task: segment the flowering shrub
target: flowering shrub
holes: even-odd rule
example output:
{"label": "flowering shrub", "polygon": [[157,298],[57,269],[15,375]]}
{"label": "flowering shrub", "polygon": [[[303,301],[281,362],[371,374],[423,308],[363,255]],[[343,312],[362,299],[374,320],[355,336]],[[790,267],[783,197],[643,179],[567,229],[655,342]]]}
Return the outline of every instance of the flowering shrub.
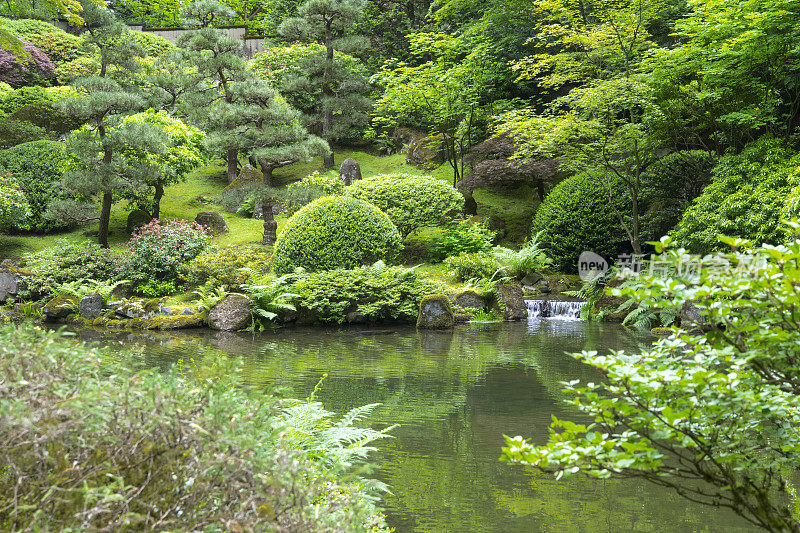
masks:
{"label": "flowering shrub", "polygon": [[27,219],[31,213],[29,205],[25,196],[16,179],[10,173],[0,174],[0,231],[7,231],[14,228],[23,229],[27,228]]}
{"label": "flowering shrub", "polygon": [[123,269],[125,273],[124,277],[133,281],[135,285],[134,290],[145,286],[152,280],[177,280],[187,272],[187,263],[199,255],[205,249],[210,238],[208,231],[198,223],[172,219],[164,220],[156,219],[136,230],[128,245],[130,253],[126,258],[126,263]]}

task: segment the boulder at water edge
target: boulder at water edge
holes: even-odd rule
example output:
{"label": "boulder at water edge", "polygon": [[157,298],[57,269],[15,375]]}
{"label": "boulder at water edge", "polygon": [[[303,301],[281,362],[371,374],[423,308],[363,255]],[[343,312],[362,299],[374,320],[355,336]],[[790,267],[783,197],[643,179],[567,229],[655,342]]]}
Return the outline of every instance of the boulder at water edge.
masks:
{"label": "boulder at water edge", "polygon": [[463,308],[482,309],[487,305],[485,299],[474,291],[468,290],[462,292],[455,296],[453,303],[458,306]]}
{"label": "boulder at water edge", "polygon": [[17,273],[13,267],[9,265],[4,260],[3,265],[0,265],[0,304],[11,298],[15,298],[21,289],[21,276]]}
{"label": "boulder at water edge", "polygon": [[103,300],[101,295],[97,294],[94,294],[83,297],[80,301],[79,308],[79,315],[84,318],[91,319],[97,318],[102,314],[103,306]]}
{"label": "boulder at water edge", "polygon": [[497,311],[501,314],[505,320],[522,320],[527,318],[528,314],[521,286],[514,284],[498,284],[496,287],[496,297]]}
{"label": "boulder at water edge", "polygon": [[241,294],[230,294],[210,310],[208,316],[208,321],[209,327],[216,330],[229,331],[241,330],[249,326],[252,319],[250,300],[245,296]]}
{"label": "boulder at water edge", "polygon": [[55,297],[44,305],[42,309],[42,312],[46,319],[52,321],[63,319],[75,312],[78,307],[78,302],[76,298],[65,295],[60,295]]}
{"label": "boulder at water edge", "polygon": [[201,212],[196,215],[195,222],[207,228],[211,234],[217,235],[215,234],[227,233],[229,230],[224,218],[218,212]]}
{"label": "boulder at water edge", "polygon": [[424,296],[420,304],[420,308],[417,323],[417,328],[430,329],[439,329],[452,328],[454,325],[454,314],[448,298],[443,293]]}
{"label": "boulder at water edge", "polygon": [[362,176],[359,164],[352,158],[347,158],[341,163],[339,174],[339,178],[344,182],[345,186],[349,186],[356,181],[361,180]]}

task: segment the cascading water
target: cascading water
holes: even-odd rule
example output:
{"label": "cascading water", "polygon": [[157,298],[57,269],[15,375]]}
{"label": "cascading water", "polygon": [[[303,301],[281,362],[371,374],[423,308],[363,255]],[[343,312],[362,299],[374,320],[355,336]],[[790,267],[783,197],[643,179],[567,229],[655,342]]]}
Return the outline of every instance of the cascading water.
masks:
{"label": "cascading water", "polygon": [[546,300],[525,300],[528,313],[528,318],[550,318],[579,319],[582,308],[585,306],[585,302],[577,302]]}

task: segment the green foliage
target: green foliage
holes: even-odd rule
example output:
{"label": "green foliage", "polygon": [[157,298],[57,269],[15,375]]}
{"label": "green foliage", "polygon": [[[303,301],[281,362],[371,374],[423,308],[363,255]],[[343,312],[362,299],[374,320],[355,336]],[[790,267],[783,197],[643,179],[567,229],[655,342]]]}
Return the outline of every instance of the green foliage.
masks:
{"label": "green foliage", "polygon": [[46,130],[31,123],[26,121],[4,118],[0,118],[0,149],[6,149],[21,144],[41,140],[47,138]]}
{"label": "green foliage", "polygon": [[346,270],[339,269],[313,273],[302,274],[294,284],[292,291],[298,295],[295,304],[300,313],[310,314],[311,320],[326,323],[343,323],[348,312],[359,312],[369,322],[390,321],[400,321],[412,323],[416,321],[420,302],[425,295],[441,292],[442,288],[439,284],[424,278],[413,269],[398,267],[387,267],[379,261],[375,265]]}
{"label": "green foliage", "polygon": [[44,51],[47,55],[57,66],[84,56],[86,52],[82,49],[82,39],[42,20],[26,19],[10,19],[0,18],[0,26],[20,39],[31,43]]}
{"label": "green foliage", "polygon": [[[126,354],[102,352],[56,334],[34,329],[5,327],[0,332],[0,412],[11,413],[0,427],[0,442],[6,452],[4,472],[0,479],[0,505],[9,510],[3,524],[11,530],[27,527],[43,530],[92,528],[141,529],[213,530],[232,522],[253,531],[277,528],[299,531],[341,530],[346,531],[384,530],[384,525],[372,502],[384,485],[361,477],[374,440],[385,437],[385,432],[354,426],[375,406],[365,406],[337,419],[313,399],[278,401],[244,384],[240,362],[226,357],[182,360],[170,370],[144,369]],[[16,445],[30,440],[42,444],[35,447]],[[52,422],[57,405],[58,424]]]}
{"label": "green foliage", "polygon": [[88,241],[73,241],[65,239],[59,239],[56,245],[37,252],[24,255],[25,269],[28,273],[25,283],[28,289],[34,296],[49,294],[59,285],[87,278],[98,280],[112,280],[118,277],[118,267],[108,250]]}
{"label": "green foliage", "polygon": [[36,141],[18,145],[0,152],[0,171],[4,170],[12,173],[18,182],[28,200],[31,210],[30,223],[31,229],[40,232],[46,232],[66,227],[65,221],[53,220],[44,217],[48,205],[60,196],[59,181],[61,177],[61,167],[66,157],[63,144],[55,141]]}
{"label": "green foliage", "polygon": [[89,278],[83,278],[74,281],[57,284],[53,289],[53,297],[64,295],[72,297],[78,302],[83,298],[90,295],[97,294],[101,296],[104,303],[107,303],[114,290],[119,286],[128,283],[127,279],[114,282],[107,280],[97,280]]}
{"label": "green foliage", "polygon": [[579,174],[565,180],[555,187],[540,206],[533,221],[533,233],[538,235],[552,258],[554,267],[560,271],[570,273],[577,273],[577,259],[583,251],[592,251],[603,256],[613,255],[617,249],[614,243],[614,233],[618,224],[603,187],[594,176],[587,174]]}
{"label": "green foliage", "polygon": [[462,253],[473,253],[491,250],[492,243],[496,236],[495,232],[491,231],[486,222],[478,223],[471,223],[467,221],[460,221],[447,227],[443,234],[437,237],[432,245],[431,260],[437,262]]}
{"label": "green foliage", "polygon": [[31,210],[27,199],[17,180],[13,175],[6,173],[0,173],[0,231],[7,231],[11,229],[28,229],[28,220],[31,214]]}
{"label": "green foliage", "polygon": [[223,287],[213,285],[211,281],[207,283],[200,286],[194,291],[191,293],[196,296],[200,307],[209,310],[226,298],[229,292]]}
{"label": "green foliage", "polygon": [[329,196],[318,199],[302,209],[290,218],[276,240],[274,256],[274,269],[277,274],[289,273],[299,266],[309,271],[328,270],[338,268],[350,268],[380,260],[393,261],[403,245],[397,229],[386,215],[376,207],[364,201],[351,198]]}
{"label": "green foliage", "polygon": [[416,176],[400,173],[374,176],[354,182],[345,192],[347,196],[367,201],[385,212],[395,225],[403,238],[424,227],[443,225],[461,212],[464,205],[464,198],[457,190],[444,181],[428,176]]}
{"label": "green foliage", "polygon": [[262,250],[248,245],[240,245],[232,247],[211,247],[187,263],[187,272],[184,277],[185,283],[190,286],[200,286],[208,284],[214,287],[221,287],[227,290],[236,290],[243,284],[250,283],[253,277],[258,277],[268,272],[270,261],[269,254]]}
{"label": "green foliage", "polygon": [[552,259],[550,259],[540,243],[542,232],[536,234],[527,242],[518,251],[503,247],[496,247],[492,250],[492,254],[496,260],[500,263],[508,275],[518,278],[522,278],[528,274],[548,268],[552,263]]}
{"label": "green foliage", "polygon": [[169,53],[175,51],[176,47],[174,43],[164,38],[154,34],[138,31],[133,31],[130,35],[133,40],[137,42],[144,51],[147,57],[158,57]]}
{"label": "green foliage", "polygon": [[285,278],[265,280],[262,278],[258,284],[246,284],[242,287],[250,297],[251,304],[251,308],[253,315],[253,329],[263,329],[264,322],[269,321],[273,321],[279,317],[281,313],[292,312],[296,310],[295,306],[290,302],[299,296],[286,291],[284,284]]}
{"label": "green foliage", "polygon": [[6,94],[0,102],[0,111],[9,115],[22,108],[29,106],[50,105],[53,101],[44,88],[36,86],[21,87]]}
{"label": "green foliage", "polygon": [[684,214],[674,233],[674,238],[692,252],[705,254],[722,248],[717,236],[724,234],[737,236],[760,243],[781,244],[787,237],[786,229],[779,223],[780,219],[800,213],[799,190],[796,178],[796,172],[800,157],[781,140],[768,137],[763,138],[747,145],[741,153],[724,156],[713,170],[712,183],[706,187]]}
{"label": "green foliage", "polygon": [[[601,479],[618,474],[646,478],[673,489],[693,501],[715,506],[726,505],[755,525],[768,530],[793,530],[797,528],[793,475],[797,463],[800,383],[796,346],[800,338],[800,332],[794,319],[800,304],[795,287],[800,281],[800,223],[792,222],[788,230],[792,235],[786,245],[755,248],[746,240],[731,238],[722,239],[734,252],[721,254],[728,267],[707,264],[697,274],[680,267],[693,259],[684,249],[671,248],[671,239],[665,237],[656,249],[674,274],[662,277],[641,276],[611,294],[632,297],[644,308],[668,309],[677,315],[689,304],[697,310],[699,320],[685,315],[680,328],[642,354],[584,352],[573,356],[604,373],[602,384],[570,382],[566,390],[591,421],[579,424],[554,418],[547,445],[535,446],[521,437],[505,438],[504,459],[557,473],[556,477],[582,472]],[[688,333],[703,327],[707,333]]]}
{"label": "green foliage", "polygon": [[461,281],[465,281],[469,279],[488,279],[495,275],[498,271],[502,270],[502,263],[492,253],[485,251],[479,251],[477,252],[462,252],[457,255],[448,257],[444,262],[445,267],[449,273]]}
{"label": "green foliage", "polygon": [[317,199],[327,196],[343,195],[345,189],[345,185],[335,172],[322,173],[318,171],[314,171],[299,181],[294,182],[288,185],[286,189],[285,207],[287,215],[291,216],[305,206]]}

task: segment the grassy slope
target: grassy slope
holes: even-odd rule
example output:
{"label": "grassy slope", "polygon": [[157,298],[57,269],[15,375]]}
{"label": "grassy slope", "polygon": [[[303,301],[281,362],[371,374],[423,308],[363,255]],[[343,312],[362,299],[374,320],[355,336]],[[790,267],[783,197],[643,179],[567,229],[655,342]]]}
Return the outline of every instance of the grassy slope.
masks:
{"label": "grassy slope", "polygon": [[[185,182],[169,187],[162,202],[161,213],[162,218],[178,218],[192,220],[201,211],[219,211],[219,207],[210,202],[227,186],[224,167],[219,162],[194,171]],[[494,214],[507,220],[507,227],[519,233],[521,225],[527,224],[531,220],[533,206],[528,202],[521,202],[516,191],[505,194],[478,191],[475,196],[479,204],[479,214]],[[19,256],[27,252],[36,251],[55,245],[59,238],[78,240],[87,238],[83,233],[97,230],[97,222],[64,234],[41,236],[10,236],[0,235],[0,259]],[[383,173],[402,172],[418,175],[426,173],[405,163],[405,155],[380,156],[353,150],[336,150],[337,165],[350,156],[359,162],[364,177]],[[214,242],[222,246],[260,241],[264,229],[261,221],[223,213],[231,232],[214,238]],[[305,163],[299,163],[275,170],[276,183],[283,184],[300,179],[313,171],[321,168],[321,158]],[[128,237],[125,231],[127,212],[125,202],[114,204],[112,211],[110,244],[118,245],[126,241]],[[446,164],[430,173],[440,179],[452,181],[452,172]],[[284,216],[277,216],[279,231],[286,220]],[[440,274],[435,268],[433,274]]]}

